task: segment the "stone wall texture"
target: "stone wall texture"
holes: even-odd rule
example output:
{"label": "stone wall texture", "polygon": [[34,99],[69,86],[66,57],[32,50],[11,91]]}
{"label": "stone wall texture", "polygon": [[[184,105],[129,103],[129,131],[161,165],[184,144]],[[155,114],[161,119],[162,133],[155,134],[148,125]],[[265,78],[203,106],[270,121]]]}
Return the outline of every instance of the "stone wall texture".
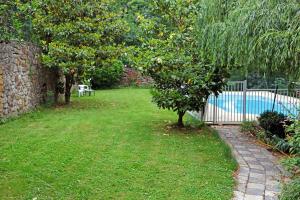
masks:
{"label": "stone wall texture", "polygon": [[55,78],[54,73],[50,70],[42,66],[39,59],[40,52],[40,48],[30,43],[12,42],[1,42],[0,45],[0,117],[11,117],[28,111],[34,108],[46,100],[49,91],[54,91]]}
{"label": "stone wall texture", "polygon": [[123,76],[121,80],[121,85],[126,86],[141,86],[150,85],[154,82],[153,81],[150,77],[144,76],[138,71],[136,69],[128,67],[125,67],[124,70]]}

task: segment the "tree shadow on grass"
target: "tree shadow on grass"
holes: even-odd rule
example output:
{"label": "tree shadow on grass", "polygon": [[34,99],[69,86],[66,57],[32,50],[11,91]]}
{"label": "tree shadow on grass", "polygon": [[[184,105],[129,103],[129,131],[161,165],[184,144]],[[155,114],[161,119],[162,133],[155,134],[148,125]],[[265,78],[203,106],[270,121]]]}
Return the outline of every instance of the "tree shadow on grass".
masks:
{"label": "tree shadow on grass", "polygon": [[210,132],[206,130],[208,128],[206,124],[205,123],[195,119],[191,118],[187,118],[187,119],[185,122],[184,128],[177,125],[178,124],[170,121],[167,121],[167,125],[166,123],[163,128],[164,129],[166,133],[173,134],[200,134],[204,132]]}

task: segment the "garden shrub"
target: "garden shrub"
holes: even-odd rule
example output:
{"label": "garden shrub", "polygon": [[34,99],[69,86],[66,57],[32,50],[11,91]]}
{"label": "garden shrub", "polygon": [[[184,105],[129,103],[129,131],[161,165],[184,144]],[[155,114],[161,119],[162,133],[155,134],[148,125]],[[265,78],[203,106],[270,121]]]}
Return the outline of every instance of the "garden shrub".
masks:
{"label": "garden shrub", "polygon": [[280,196],[280,200],[299,200],[300,198],[300,178],[298,178],[291,181],[291,182],[285,185]]}
{"label": "garden shrub", "polygon": [[260,140],[261,140],[265,142],[266,136],[266,135],[265,131],[261,130],[260,130],[256,133],[256,137]]}
{"label": "garden shrub", "polygon": [[256,135],[259,130],[258,124],[254,121],[244,121],[241,125],[241,130],[242,132],[251,133],[251,134]]}
{"label": "garden shrub", "polygon": [[288,127],[287,125],[286,131],[289,135],[288,138],[288,142],[290,146],[290,153],[300,155],[300,124],[299,119],[295,119],[291,121],[294,123],[291,123]]}
{"label": "garden shrub", "polygon": [[290,150],[290,146],[286,139],[284,139],[280,138],[275,135],[272,137],[271,144],[273,144],[274,148],[280,151],[288,153]]}
{"label": "garden shrub", "polygon": [[261,127],[266,130],[267,137],[268,137],[272,138],[274,135],[279,137],[281,138],[285,138],[286,134],[285,135],[284,121],[286,120],[286,116],[284,114],[276,112],[277,111],[271,112],[273,111],[264,111],[260,116],[258,120]]}
{"label": "garden shrub", "polygon": [[283,166],[290,172],[294,174],[295,174],[295,175],[300,173],[300,157],[298,156],[294,157],[290,157],[283,160],[282,161]]}
{"label": "garden shrub", "polygon": [[94,89],[107,88],[113,87],[113,86],[117,85],[122,77],[123,73],[123,63],[120,61],[115,61],[110,64],[108,64],[105,66],[97,68],[92,76],[91,84]]}

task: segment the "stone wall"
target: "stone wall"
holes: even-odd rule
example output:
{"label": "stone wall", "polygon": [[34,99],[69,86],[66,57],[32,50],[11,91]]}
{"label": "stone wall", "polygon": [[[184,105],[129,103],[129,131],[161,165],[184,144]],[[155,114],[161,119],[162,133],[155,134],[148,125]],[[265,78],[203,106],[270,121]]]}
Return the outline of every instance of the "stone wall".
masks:
{"label": "stone wall", "polygon": [[4,90],[3,81],[3,72],[1,66],[0,69],[0,117],[2,116],[3,110],[3,94]]}
{"label": "stone wall", "polygon": [[40,49],[36,46],[30,43],[10,42],[9,43],[1,42],[0,45],[0,117],[8,117],[17,115],[28,111],[34,108],[46,100],[49,91],[54,91],[55,78],[53,73],[48,69],[42,66],[39,59]]}
{"label": "stone wall", "polygon": [[126,86],[142,86],[149,85],[153,83],[153,81],[150,77],[144,76],[138,71],[135,69],[129,67],[125,67],[123,76],[121,80],[121,85]]}

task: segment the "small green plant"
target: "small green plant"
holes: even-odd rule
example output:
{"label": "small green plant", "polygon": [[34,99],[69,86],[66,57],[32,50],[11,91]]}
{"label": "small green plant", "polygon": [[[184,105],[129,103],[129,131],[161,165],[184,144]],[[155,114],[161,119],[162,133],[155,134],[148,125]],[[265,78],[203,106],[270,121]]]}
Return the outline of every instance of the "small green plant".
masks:
{"label": "small green plant", "polygon": [[45,97],[44,105],[45,107],[49,107],[53,106],[55,102],[54,99],[54,93],[52,91],[48,91]]}
{"label": "small green plant", "polygon": [[293,157],[289,158],[282,160],[282,163],[285,168],[290,172],[294,174],[298,174],[300,169],[300,157]]}
{"label": "small green plant", "polygon": [[243,132],[250,133],[254,135],[256,135],[258,130],[258,126],[257,122],[253,121],[244,121],[241,125],[241,131]]}
{"label": "small green plant", "polygon": [[261,130],[257,132],[256,135],[258,139],[264,141],[266,139],[266,135],[265,131]]}
{"label": "small green plant", "polygon": [[280,200],[299,200],[300,198],[300,178],[298,178],[291,181],[291,182],[285,185],[280,196]]}
{"label": "small green plant", "polygon": [[284,114],[276,112],[277,111],[271,112],[273,111],[264,111],[260,116],[258,120],[259,121],[259,125],[266,131],[267,137],[272,138],[274,134],[275,135],[281,138],[285,138],[286,134],[285,133],[284,123],[286,119],[286,117]]}
{"label": "small green plant", "polygon": [[288,136],[288,140],[290,147],[290,151],[293,155],[294,154],[300,155],[300,124],[299,119],[294,119],[290,125],[286,127],[286,131],[289,135]]}
{"label": "small green plant", "polygon": [[118,84],[123,74],[123,65],[121,61],[115,60],[113,61],[106,66],[96,68],[94,72],[93,73],[91,83],[93,88],[95,89],[106,88],[110,88]]}
{"label": "small green plant", "polygon": [[286,139],[279,138],[279,137],[275,135],[272,137],[272,141],[274,148],[280,151],[288,153],[290,150],[290,146]]}
{"label": "small green plant", "polygon": [[0,125],[5,124],[7,121],[5,118],[0,118]]}

